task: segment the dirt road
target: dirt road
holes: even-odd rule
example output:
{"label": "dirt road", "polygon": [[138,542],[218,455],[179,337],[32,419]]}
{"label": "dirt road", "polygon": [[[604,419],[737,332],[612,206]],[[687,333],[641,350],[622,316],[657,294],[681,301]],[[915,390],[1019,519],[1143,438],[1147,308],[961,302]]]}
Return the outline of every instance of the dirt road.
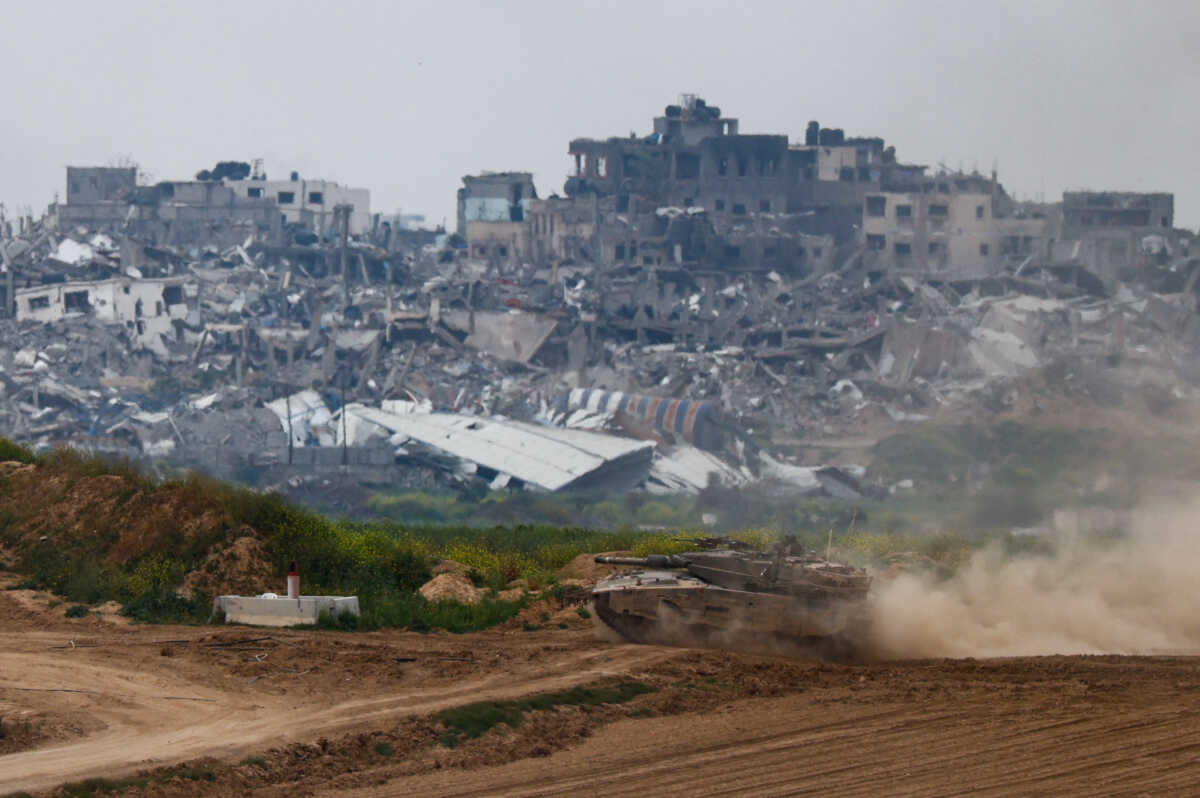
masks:
{"label": "dirt road", "polygon": [[[82,645],[72,649],[62,633],[0,633],[0,695],[11,719],[23,710],[56,720],[60,737],[83,721],[93,733],[45,747],[0,756],[0,792],[41,789],[100,773],[113,774],[200,757],[235,758],[258,745],[311,739],[477,700],[506,699],[533,693],[562,689],[616,675],[671,654],[671,650],[636,646],[590,647],[572,651],[546,651],[532,663],[499,665],[463,679],[427,679],[419,686],[375,686],[373,695],[361,695],[361,682],[354,683],[354,665],[289,690],[254,689],[255,680],[241,686],[218,674],[215,680],[177,655],[166,661],[160,654],[163,646],[151,643],[149,651],[131,653],[141,638],[191,640],[187,648],[218,644],[248,636],[243,633],[205,642],[206,630],[161,628],[79,638]],[[408,639],[403,634],[377,646],[440,658],[427,639]],[[293,647],[303,646],[303,634],[272,636],[297,639]]]}
{"label": "dirt road", "polygon": [[[1200,657],[1051,657],[836,665],[721,652],[620,645],[596,641],[588,624],[568,609],[534,632],[519,624],[466,636],[121,626],[92,617],[72,621],[34,597],[0,590],[0,793],[46,791],[63,782],[95,776],[121,777],[181,762],[202,763],[213,780],[189,783],[168,777],[155,782],[154,795],[550,796],[585,792],[609,795],[948,795],[968,792],[987,795],[1197,794],[1200,777]],[[536,713],[515,729],[503,725],[454,749],[440,745],[431,712],[483,699],[506,699],[618,678],[651,684],[656,690],[622,706],[574,707]]]}

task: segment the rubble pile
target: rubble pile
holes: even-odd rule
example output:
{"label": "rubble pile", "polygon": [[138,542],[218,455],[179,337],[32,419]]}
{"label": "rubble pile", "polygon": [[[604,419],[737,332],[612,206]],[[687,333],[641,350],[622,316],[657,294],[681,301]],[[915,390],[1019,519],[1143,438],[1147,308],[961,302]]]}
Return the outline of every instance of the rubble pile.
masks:
{"label": "rubble pile", "polygon": [[[793,276],[771,271],[698,271],[678,266],[504,264],[475,258],[444,235],[431,244],[381,247],[368,235],[282,247],[250,238],[233,247],[179,247],[32,222],[0,243],[11,293],[10,317],[0,322],[0,424],[6,434],[42,449],[61,444],[245,478],[299,484],[351,469],[365,482],[431,488],[482,480],[491,488],[699,491],[713,480],[731,485],[769,478],[801,491],[863,496],[863,468],[819,462],[840,439],[874,439],[896,425],[925,420],[957,408],[1015,402],[1004,387],[1022,374],[1068,357],[1094,362],[1137,361],[1175,396],[1193,392],[1200,332],[1194,294],[1196,264],[1184,255],[1158,265],[1157,284],[1180,289],[1166,294],[1150,290],[1151,279],[1119,284],[1113,292],[1083,274],[1029,265],[978,279],[875,269],[853,250],[828,273]],[[1184,282],[1162,277],[1187,272]]]}

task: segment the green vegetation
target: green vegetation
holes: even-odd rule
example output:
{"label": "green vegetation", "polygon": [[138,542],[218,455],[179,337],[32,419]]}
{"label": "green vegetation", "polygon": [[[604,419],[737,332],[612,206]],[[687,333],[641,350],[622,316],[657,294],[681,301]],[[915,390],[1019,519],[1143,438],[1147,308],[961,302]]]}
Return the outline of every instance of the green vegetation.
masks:
{"label": "green vegetation", "polygon": [[590,687],[578,687],[562,692],[540,694],[510,701],[483,701],[456,707],[437,713],[433,718],[447,729],[440,739],[443,745],[454,747],[463,740],[477,738],[501,722],[512,728],[519,727],[526,712],[550,710],[560,706],[589,706],[624,703],[644,694],[656,692],[656,688],[639,682],[623,682],[612,686]]}
{"label": "green vegetation", "polygon": [[133,788],[139,788],[147,786],[151,781],[146,778],[133,778],[113,779],[96,777],[77,782],[66,783],[59,788],[58,795],[62,798],[93,798],[93,796],[117,793]]}
{"label": "green vegetation", "polygon": [[445,524],[479,526],[524,524],[602,528],[641,527],[686,527],[698,524],[699,515],[693,499],[685,496],[654,497],[632,493],[615,500],[611,494],[599,493],[543,494],[528,492],[490,493],[479,496],[466,493],[434,492],[375,492],[367,503],[373,517],[405,524]]}
{"label": "green vegetation", "polygon": [[216,775],[211,768],[186,766],[163,771],[151,777],[105,778],[97,777],[62,785],[55,794],[61,798],[94,798],[94,796],[121,793],[134,788],[144,788],[154,783],[161,783],[176,779],[188,781],[215,781]]}
{"label": "green vegetation", "polygon": [[84,617],[89,614],[89,610],[87,606],[83,605],[74,605],[65,610],[65,617],[72,618],[79,618]]}
{"label": "green vegetation", "polygon": [[[170,515],[150,533],[153,542],[120,559],[111,552],[124,533],[114,509],[89,517],[87,536],[54,528],[53,513],[17,518],[22,506],[11,500],[0,512],[0,541],[16,554],[12,567],[24,577],[16,587],[47,590],[74,604],[92,606],[111,599],[122,603],[124,614],[143,622],[206,623],[212,614],[210,597],[199,593],[186,600],[176,593],[187,574],[201,567],[210,551],[252,531],[262,540],[274,572],[282,575],[295,560],[309,592],[358,595],[363,613],[357,622],[347,617],[321,619],[321,626],[342,630],[390,627],[468,632],[512,619],[528,602],[500,600],[496,595],[515,582],[563,601],[569,596],[558,584],[559,571],[579,555],[622,549],[640,555],[688,551],[701,538],[723,533],[759,550],[788,535],[807,550],[824,551],[862,564],[883,563],[898,553],[922,555],[951,570],[982,544],[997,542],[1012,554],[1034,553],[1047,544],[1034,537],[1012,535],[1011,529],[1042,521],[1054,508],[1081,505],[1127,508],[1140,498],[1138,476],[1167,471],[1181,479],[1200,480],[1200,449],[1186,440],[1133,439],[1120,433],[1004,423],[990,425],[918,426],[878,442],[871,471],[884,483],[913,478],[920,494],[854,502],[797,497],[756,486],[728,488],[713,483],[694,497],[579,495],[495,492],[479,495],[400,492],[377,494],[370,500],[373,519],[334,518],[265,493],[194,474],[164,479],[148,475],[135,463],[84,456],[65,449],[39,456],[0,438],[0,457],[38,464],[59,483],[115,475],[109,507],[153,510],[156,502],[171,506]],[[426,601],[417,591],[441,559],[459,562],[485,597],[476,605]],[[707,512],[718,515],[718,526],[702,529],[697,521]],[[31,522],[46,535],[27,535]],[[23,522],[26,535],[13,531]]]}
{"label": "green vegetation", "polygon": [[389,742],[381,741],[375,744],[373,748],[376,754],[383,757],[391,757],[395,752],[394,746],[392,746]]}

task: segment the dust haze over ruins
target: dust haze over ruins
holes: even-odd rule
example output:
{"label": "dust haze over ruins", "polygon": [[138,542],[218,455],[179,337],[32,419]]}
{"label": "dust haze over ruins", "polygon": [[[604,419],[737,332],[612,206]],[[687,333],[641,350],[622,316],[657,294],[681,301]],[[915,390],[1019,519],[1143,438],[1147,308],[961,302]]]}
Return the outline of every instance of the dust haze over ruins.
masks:
{"label": "dust haze over ruins", "polygon": [[[999,481],[987,462],[943,464],[942,473],[905,474],[871,447],[926,420],[1021,415],[1100,380],[1155,394],[1144,400],[1156,409],[1186,397],[1194,365],[1196,263],[1191,232],[1175,227],[1173,194],[1111,190],[1068,191],[1055,201],[1018,200],[992,172],[956,171],[910,162],[885,139],[809,122],[800,136],[747,132],[736,117],[698,95],[684,94],[637,134],[570,138],[565,184],[539,192],[531,172],[484,172],[462,176],[453,228],[429,225],[422,215],[374,211],[369,190],[298,172],[267,175],[263,160],[220,162],[189,179],[148,181],[137,166],[67,166],[63,202],[3,222],[7,327],[17,344],[4,353],[8,400],[0,410],[9,435],[43,449],[63,444],[177,468],[196,468],[362,513],[372,490],[560,491],[696,494],[711,484],[853,500],[945,490],[947,477],[972,492]],[[331,475],[366,489],[328,498]]]}

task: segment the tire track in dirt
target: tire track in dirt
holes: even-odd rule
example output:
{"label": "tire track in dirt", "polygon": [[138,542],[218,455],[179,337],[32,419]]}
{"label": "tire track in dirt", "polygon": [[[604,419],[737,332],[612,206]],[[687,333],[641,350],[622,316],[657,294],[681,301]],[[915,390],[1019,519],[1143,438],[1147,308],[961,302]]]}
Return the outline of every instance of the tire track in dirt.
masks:
{"label": "tire track in dirt", "polygon": [[[64,693],[70,710],[87,713],[105,723],[104,731],[66,744],[0,756],[0,791],[35,790],[98,774],[115,775],[203,756],[232,758],[257,745],[282,743],[350,729],[407,715],[423,714],[470,701],[512,698],[534,692],[558,690],[643,667],[679,651],[630,645],[585,649],[485,677],[446,686],[404,690],[388,695],[339,701],[331,706],[317,699],[267,695],[246,690],[235,694],[175,675],[136,673],[125,668],[74,661],[47,664],[44,652],[0,652],[0,696],[15,695],[14,687],[40,689],[84,686],[100,695]],[[179,701],[167,700],[165,695],[203,699],[181,707]],[[0,651],[6,641],[0,635]]]}
{"label": "tire track in dirt", "polygon": [[1028,700],[999,701],[995,694],[961,700],[903,703],[890,698],[886,706],[818,706],[807,696],[739,701],[727,710],[702,716],[622,721],[603,729],[578,748],[535,761],[526,760],[472,771],[436,772],[353,793],[356,797],[413,796],[536,798],[585,792],[613,798],[696,795],[789,796],[906,794],[911,795],[995,795],[1195,794],[1200,774],[1200,711],[1172,706],[1103,706],[1086,703],[1047,710]]}

